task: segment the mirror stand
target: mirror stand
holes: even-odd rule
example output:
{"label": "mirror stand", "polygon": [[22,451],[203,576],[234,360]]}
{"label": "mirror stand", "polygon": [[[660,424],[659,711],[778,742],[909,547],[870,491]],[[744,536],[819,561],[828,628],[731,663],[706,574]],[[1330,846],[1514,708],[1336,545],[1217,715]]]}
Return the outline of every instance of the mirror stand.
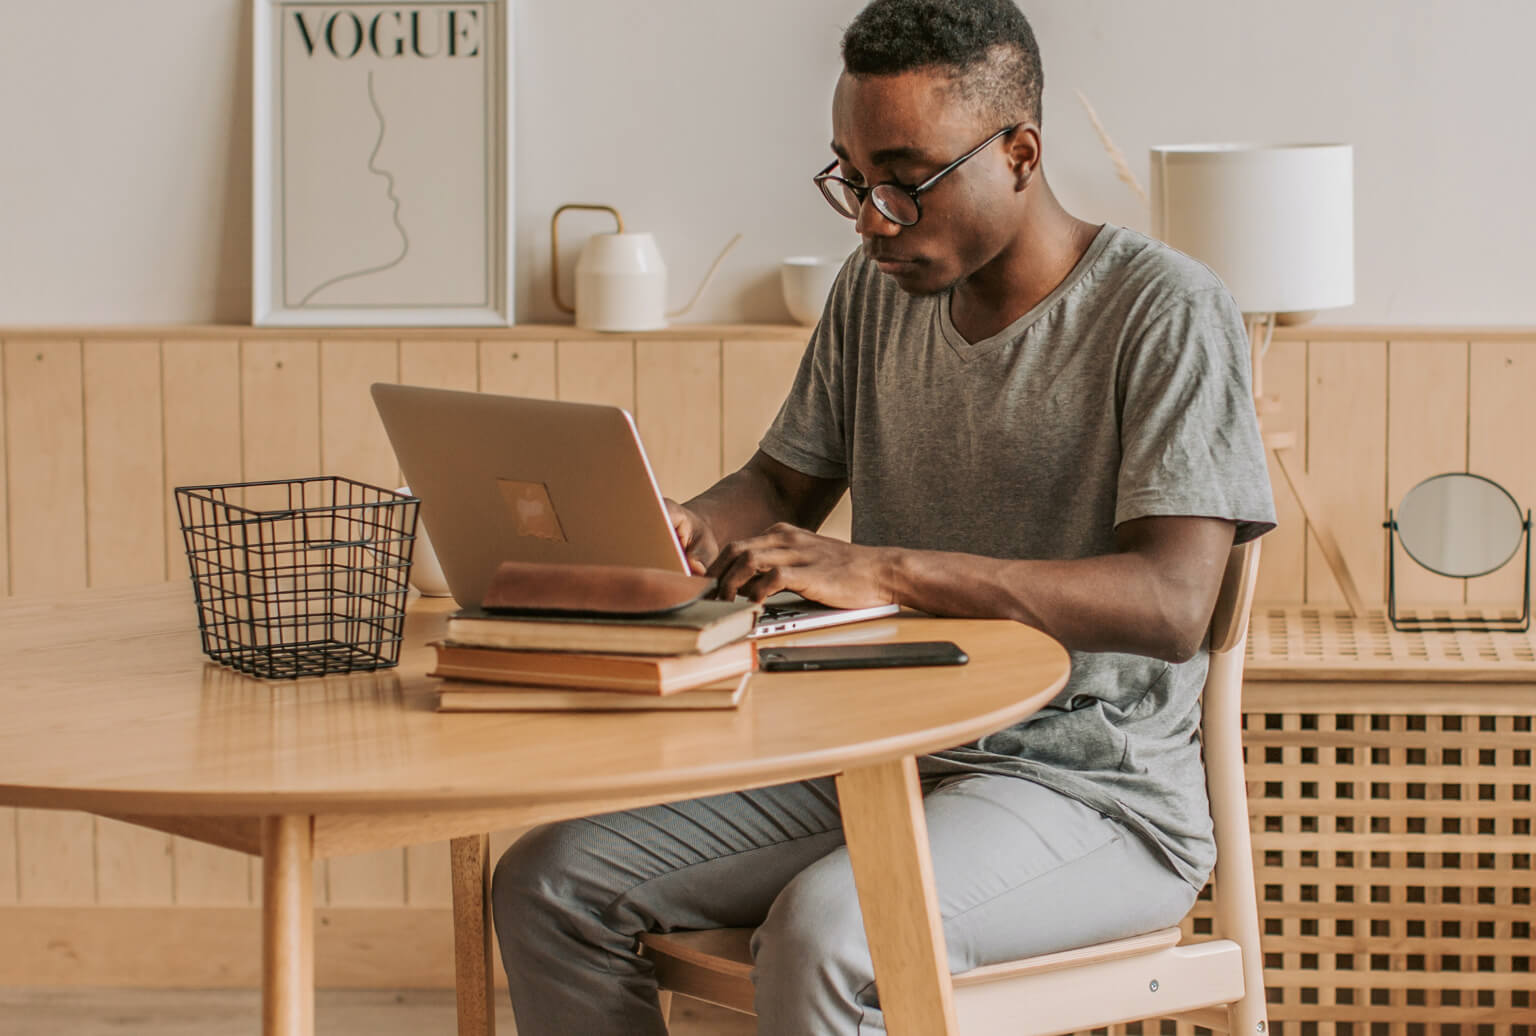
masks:
{"label": "mirror stand", "polygon": [[1525,546],[1522,608],[1520,616],[1508,618],[1487,617],[1441,618],[1423,618],[1416,616],[1399,616],[1397,609],[1395,575],[1398,532],[1398,525],[1393,512],[1389,509],[1388,520],[1382,524],[1389,531],[1388,558],[1388,617],[1394,629],[1407,632],[1526,632],[1530,629],[1531,605],[1531,511],[1526,511],[1522,525]]}

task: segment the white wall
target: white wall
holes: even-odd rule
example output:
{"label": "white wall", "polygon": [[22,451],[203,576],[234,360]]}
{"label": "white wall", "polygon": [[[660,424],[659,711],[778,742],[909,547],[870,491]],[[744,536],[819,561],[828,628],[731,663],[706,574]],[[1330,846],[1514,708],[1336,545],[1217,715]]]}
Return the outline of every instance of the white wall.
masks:
{"label": "white wall", "polygon": [[[1536,35],[1536,5],[1523,0],[1291,0],[1285,4],[1197,0],[1025,0],[1045,53],[1047,171],[1065,203],[1083,217],[1147,227],[1145,212],[1116,179],[1072,91],[1081,88],[1144,178],[1149,145],[1215,139],[1348,141],[1356,146],[1358,304],[1327,315],[1329,322],[1535,324],[1536,136],[1530,111],[1536,80],[1526,43]],[[775,262],[786,253],[845,251],[855,243],[848,225],[824,207],[808,178],[824,161],[839,33],[863,0],[515,0],[518,312],[521,320],[548,319],[548,217],[558,203],[580,200],[616,204],[631,227],[656,232],[681,302],[731,232],[747,235],[691,320],[783,320]],[[0,324],[244,321],[249,320],[249,40],[245,0],[0,0]],[[573,251],[582,231],[579,213],[566,232]]]}

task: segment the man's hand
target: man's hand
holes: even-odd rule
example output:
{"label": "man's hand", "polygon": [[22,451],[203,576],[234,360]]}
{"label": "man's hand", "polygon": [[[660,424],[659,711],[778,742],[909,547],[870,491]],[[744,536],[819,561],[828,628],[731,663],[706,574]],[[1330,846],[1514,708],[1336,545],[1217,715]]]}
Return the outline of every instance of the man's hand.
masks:
{"label": "man's hand", "polygon": [[856,545],[811,533],[789,524],[777,523],[759,536],[731,543],[720,551],[706,573],[718,580],[717,597],[729,601],[739,594],[759,602],[780,590],[793,590],[810,599],[835,607],[854,608],[889,603],[895,599],[888,580],[888,550]]}
{"label": "man's hand", "polygon": [[691,569],[696,574],[704,574],[719,553],[719,546],[707,522],[696,512],[670,499],[663,498],[675,534]]}

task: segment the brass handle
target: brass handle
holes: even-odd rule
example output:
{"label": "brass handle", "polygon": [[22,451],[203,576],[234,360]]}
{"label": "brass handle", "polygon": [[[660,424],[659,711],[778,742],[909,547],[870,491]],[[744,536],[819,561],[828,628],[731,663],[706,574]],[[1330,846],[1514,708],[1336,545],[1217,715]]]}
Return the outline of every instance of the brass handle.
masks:
{"label": "brass handle", "polygon": [[557,222],[560,215],[568,210],[581,210],[607,212],[614,217],[618,234],[624,232],[622,217],[616,209],[608,205],[570,203],[562,205],[555,210],[551,220],[551,284],[553,300],[557,308],[567,313],[575,313],[575,305],[568,305],[560,298],[559,275],[559,259]]}

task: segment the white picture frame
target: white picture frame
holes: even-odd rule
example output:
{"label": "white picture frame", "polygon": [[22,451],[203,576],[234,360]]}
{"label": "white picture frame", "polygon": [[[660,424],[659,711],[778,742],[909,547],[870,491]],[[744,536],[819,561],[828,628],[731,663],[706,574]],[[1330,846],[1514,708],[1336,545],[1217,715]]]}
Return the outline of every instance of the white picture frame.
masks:
{"label": "white picture frame", "polygon": [[303,0],[253,0],[253,325],[265,326],[505,326],[513,322],[512,115],[512,0],[416,0],[396,4]]}

